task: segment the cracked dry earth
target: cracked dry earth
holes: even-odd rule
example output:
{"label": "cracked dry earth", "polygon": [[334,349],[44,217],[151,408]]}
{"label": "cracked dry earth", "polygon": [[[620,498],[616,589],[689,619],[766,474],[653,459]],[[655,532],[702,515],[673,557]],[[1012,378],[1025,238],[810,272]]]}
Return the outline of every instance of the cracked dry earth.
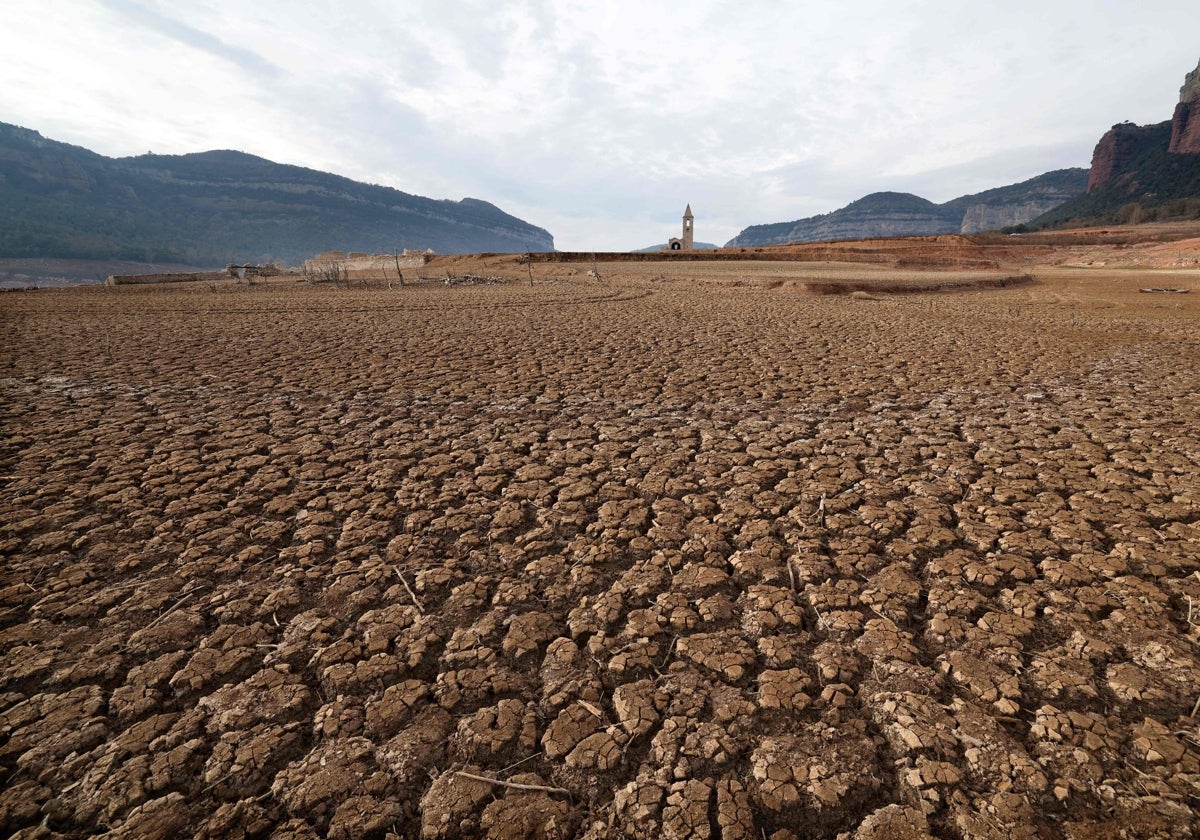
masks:
{"label": "cracked dry earth", "polygon": [[0,641],[0,833],[26,838],[86,837],[764,838],[1191,838],[1200,808],[1200,378],[1196,316],[1189,309],[1065,306],[1023,289],[865,301],[741,289],[661,287],[632,281],[519,287],[334,290],[275,284],[221,292],[180,288],[87,289],[4,297]]}

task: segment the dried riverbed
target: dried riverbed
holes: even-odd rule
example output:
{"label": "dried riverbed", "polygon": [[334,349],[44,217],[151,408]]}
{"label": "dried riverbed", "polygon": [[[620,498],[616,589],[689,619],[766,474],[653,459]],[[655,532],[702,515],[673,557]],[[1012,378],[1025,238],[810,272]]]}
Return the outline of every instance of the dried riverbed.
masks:
{"label": "dried riverbed", "polygon": [[1033,287],[867,299],[616,278],[601,283],[335,290],[280,283],[253,287],[86,289],[5,296],[0,383],[3,585],[0,591],[0,833],[26,837],[354,837],[977,838],[1090,837],[1126,827],[1134,837],[1192,837],[1200,805],[1200,343],[1196,311],[1126,294],[1139,280],[1049,279]]}

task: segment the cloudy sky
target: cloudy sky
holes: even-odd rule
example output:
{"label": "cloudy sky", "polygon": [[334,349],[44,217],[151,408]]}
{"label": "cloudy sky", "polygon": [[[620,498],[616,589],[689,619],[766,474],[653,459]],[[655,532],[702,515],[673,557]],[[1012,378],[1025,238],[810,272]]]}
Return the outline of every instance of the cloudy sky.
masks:
{"label": "cloudy sky", "polygon": [[328,0],[0,0],[0,119],[112,156],[235,149],[436,198],[480,197],[551,232],[562,250],[629,250],[667,240],[689,201],[696,214],[696,240],[722,244],[747,225],[790,220],[836,209],[871,191],[906,190],[939,202],[1067,166],[1087,166],[1099,135],[1120,120],[1148,123],[1170,119],[1184,76],[1200,58],[1200,4],[1193,0],[948,0],[694,0],[668,3],[655,0]]}

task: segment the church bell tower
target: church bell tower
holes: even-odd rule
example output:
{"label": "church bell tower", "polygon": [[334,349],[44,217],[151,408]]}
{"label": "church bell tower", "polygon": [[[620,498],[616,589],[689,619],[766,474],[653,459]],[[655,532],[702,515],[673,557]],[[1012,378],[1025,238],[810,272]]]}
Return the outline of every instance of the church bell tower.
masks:
{"label": "church bell tower", "polygon": [[694,242],[694,217],[689,203],[686,208],[682,220],[682,250],[692,250]]}

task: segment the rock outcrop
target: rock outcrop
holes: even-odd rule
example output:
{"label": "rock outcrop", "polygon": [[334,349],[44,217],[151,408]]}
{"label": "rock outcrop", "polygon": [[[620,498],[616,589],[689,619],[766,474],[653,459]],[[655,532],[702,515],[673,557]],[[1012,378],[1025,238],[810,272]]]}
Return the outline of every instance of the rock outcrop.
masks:
{"label": "rock outcrop", "polygon": [[1145,126],[1122,125],[1108,132],[1097,146],[1089,191],[1068,201],[1033,221],[1034,227],[1083,226],[1098,224],[1125,224],[1143,221],[1195,218],[1200,208],[1200,155],[1173,153],[1168,150],[1172,126],[1168,120],[1157,124]]}
{"label": "rock outcrop", "polygon": [[1199,66],[1186,76],[1172,121],[1140,126],[1129,122],[1119,123],[1106,132],[1095,147],[1086,192],[1067,201],[1033,220],[1033,227],[1044,228],[1068,225],[1117,224],[1196,218],[1200,208],[1200,70]]}
{"label": "rock outcrop", "polygon": [[971,204],[964,214],[960,230],[964,234],[992,231],[1025,223],[1060,205],[1073,195],[1064,195],[1038,200],[1033,200],[1012,204],[990,205],[986,203]]}
{"label": "rock outcrop", "polygon": [[1024,224],[1081,194],[1084,190],[1087,174],[1085,170],[1074,168],[1049,172],[1028,181],[953,200],[944,206],[961,214],[960,234],[970,234]]}
{"label": "rock outcrop", "polygon": [[1115,125],[1103,135],[1094,150],[1087,189],[1089,193],[1105,185],[1117,175],[1126,170],[1133,159],[1156,139],[1155,126],[1139,126],[1129,122],[1123,122]]}
{"label": "rock outcrop", "polygon": [[1180,91],[1180,100],[1176,107],[1172,121],[1172,133],[1169,148],[1172,153],[1187,153],[1200,154],[1200,62],[1197,68],[1188,74]]}

